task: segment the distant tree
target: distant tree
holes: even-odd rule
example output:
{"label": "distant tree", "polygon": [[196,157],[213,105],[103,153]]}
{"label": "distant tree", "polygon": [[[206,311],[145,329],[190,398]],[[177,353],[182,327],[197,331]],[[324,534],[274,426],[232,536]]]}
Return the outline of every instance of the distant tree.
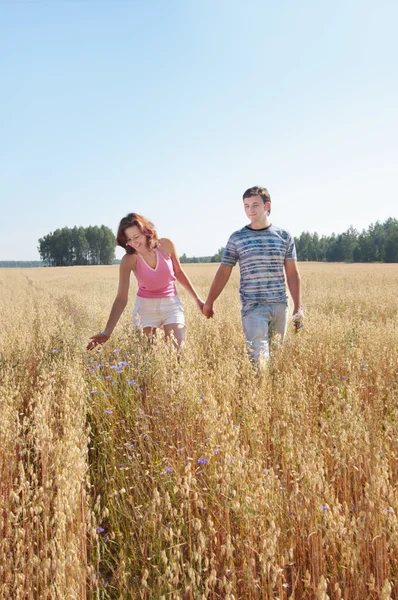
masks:
{"label": "distant tree", "polygon": [[100,227],[97,226],[85,228],[76,226],[72,229],[65,227],[57,230],[39,239],[38,251],[42,259],[53,266],[59,266],[112,264],[115,256],[115,240],[113,232],[107,227],[103,225]]}
{"label": "distant tree", "polygon": [[385,232],[385,261],[391,263],[398,262],[398,220],[393,218],[389,218],[383,225]]}
{"label": "distant tree", "polygon": [[221,247],[216,254],[213,255],[210,262],[214,263],[218,263],[221,262],[225,248],[223,247]]}

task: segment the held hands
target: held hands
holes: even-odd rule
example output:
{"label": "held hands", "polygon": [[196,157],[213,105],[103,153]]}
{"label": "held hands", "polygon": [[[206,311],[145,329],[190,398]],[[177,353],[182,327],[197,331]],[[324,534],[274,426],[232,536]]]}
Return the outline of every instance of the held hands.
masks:
{"label": "held hands", "polygon": [[210,303],[206,302],[207,303],[204,303],[202,310],[203,315],[208,319],[213,317],[214,315],[214,313],[212,305]]}
{"label": "held hands", "polygon": [[87,350],[91,350],[98,346],[98,345],[102,345],[108,340],[109,340],[110,336],[102,332],[99,333],[91,337],[90,340],[92,340],[86,347]]}
{"label": "held hands", "polygon": [[203,302],[203,301],[200,297],[196,298],[196,303],[201,313],[208,319],[214,317],[214,313],[211,305],[206,302]]}
{"label": "held hands", "polygon": [[[205,303],[199,298],[196,301],[198,307],[202,314],[207,318],[212,318],[214,314],[211,306]],[[205,310],[205,306],[206,308],[206,313]]]}

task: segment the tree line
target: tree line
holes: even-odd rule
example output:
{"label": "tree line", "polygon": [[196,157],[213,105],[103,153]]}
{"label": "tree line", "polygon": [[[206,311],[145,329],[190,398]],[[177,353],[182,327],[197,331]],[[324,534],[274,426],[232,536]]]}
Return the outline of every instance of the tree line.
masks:
{"label": "tree line", "polygon": [[[390,218],[383,223],[377,222],[369,226],[368,230],[359,232],[351,226],[346,232],[329,236],[321,236],[317,233],[304,232],[298,237],[294,237],[299,261],[352,262],[377,262],[398,263],[398,219]],[[0,261],[0,267],[56,266],[90,265],[111,264],[115,262],[115,237],[111,229],[105,226],[78,227],[58,229],[40,239],[38,249],[42,261]],[[213,263],[221,261],[224,249],[222,246],[213,256],[193,257],[187,257],[185,253],[179,258],[182,263]]]}
{"label": "tree line", "polygon": [[39,243],[38,250],[42,261],[51,266],[97,265],[106,264],[112,264],[115,256],[115,238],[114,234],[110,228],[103,225],[99,226],[77,227],[70,228],[66,227],[57,230],[39,239]]}
{"label": "tree line", "polygon": [[346,232],[337,235],[325,236],[320,236],[316,233],[303,232],[295,241],[299,261],[353,262],[382,262],[393,263],[398,262],[398,219],[390,218],[383,223],[378,222],[370,225],[367,231],[364,230],[360,233],[351,226]]}

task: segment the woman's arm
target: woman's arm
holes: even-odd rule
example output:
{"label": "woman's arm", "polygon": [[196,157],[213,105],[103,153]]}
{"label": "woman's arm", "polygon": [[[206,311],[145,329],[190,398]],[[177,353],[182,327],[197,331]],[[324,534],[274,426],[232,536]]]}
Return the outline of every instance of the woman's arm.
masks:
{"label": "woman's arm", "polygon": [[105,343],[110,337],[115,327],[127,304],[131,270],[134,269],[134,257],[126,254],[121,261],[119,269],[119,282],[118,291],[111,310],[105,329],[101,332],[95,335],[90,338],[91,342],[88,344],[87,349],[90,350],[97,346],[97,345]]}
{"label": "woman's arm", "polygon": [[177,252],[174,244],[171,240],[166,238],[161,238],[160,243],[162,248],[171,258],[173,265],[174,273],[178,282],[182,285],[187,292],[192,296],[201,312],[204,304],[203,300],[199,297],[191,282],[181,266]]}

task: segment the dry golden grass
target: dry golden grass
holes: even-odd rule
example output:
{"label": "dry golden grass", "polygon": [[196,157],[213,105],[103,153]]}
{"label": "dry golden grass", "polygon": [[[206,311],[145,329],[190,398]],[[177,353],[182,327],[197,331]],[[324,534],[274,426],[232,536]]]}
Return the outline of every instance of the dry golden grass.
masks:
{"label": "dry golden grass", "polygon": [[[206,322],[185,292],[180,292],[187,315],[188,339],[180,363],[171,347],[160,338],[151,348],[129,327],[136,286],[132,281],[130,303],[113,336],[101,352],[85,352],[88,337],[103,328],[117,287],[118,267],[0,270],[0,600],[94,599],[325,600],[398,599],[398,337],[398,265],[339,265],[301,264],[306,326],[296,337],[292,328],[283,347],[275,350],[267,371],[258,377],[247,360],[240,318],[237,270],[217,303],[215,319]],[[188,265],[185,269],[204,298],[217,265]]]}

